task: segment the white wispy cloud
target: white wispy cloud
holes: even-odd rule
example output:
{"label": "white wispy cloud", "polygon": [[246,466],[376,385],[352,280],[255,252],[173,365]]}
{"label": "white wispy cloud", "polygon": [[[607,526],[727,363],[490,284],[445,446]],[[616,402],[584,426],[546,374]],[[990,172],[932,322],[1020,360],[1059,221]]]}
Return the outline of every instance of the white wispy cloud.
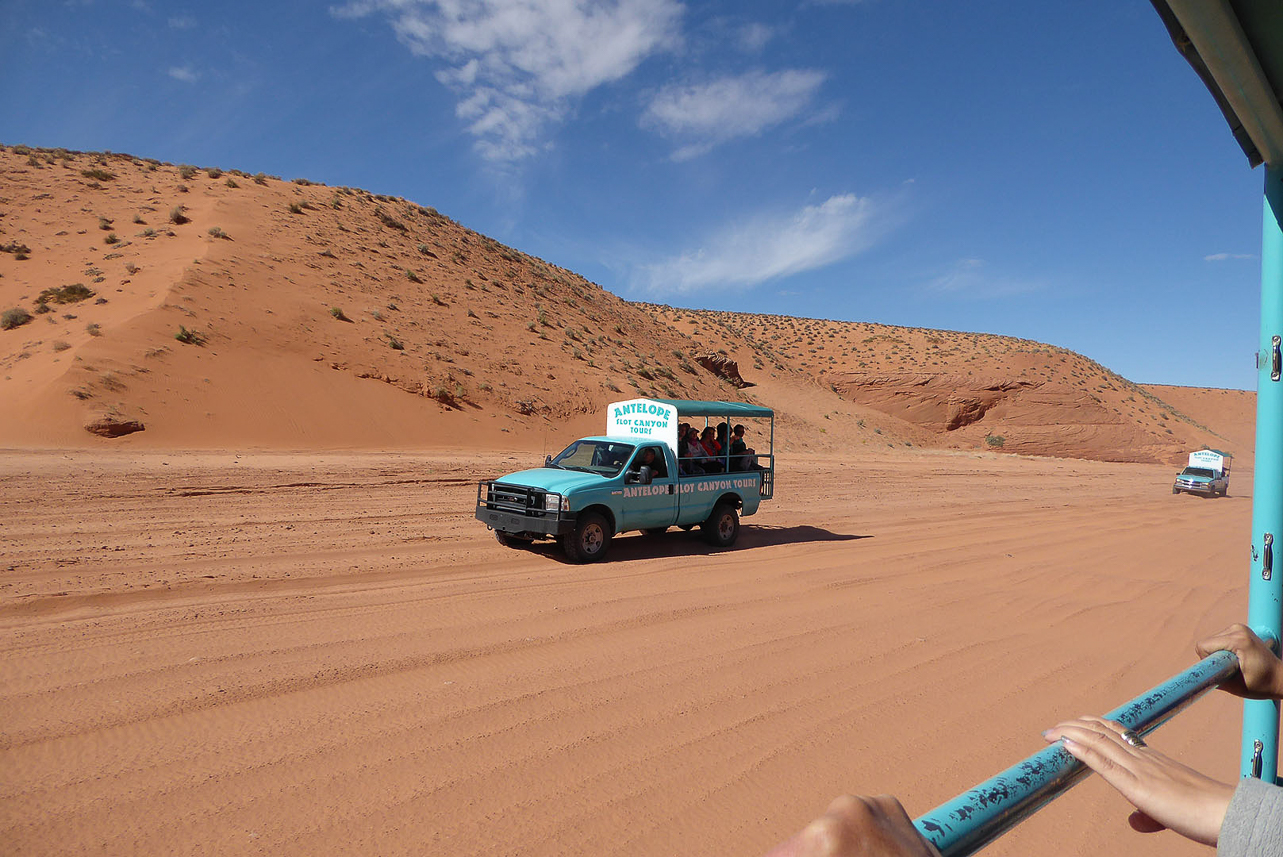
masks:
{"label": "white wispy cloud", "polygon": [[192,29],[197,26],[197,22],[195,18],[189,15],[184,16],[172,17],[168,19],[168,25],[171,29],[182,30]]}
{"label": "white wispy cloud", "polygon": [[387,14],[399,39],[418,55],[444,60],[447,65],[436,77],[460,95],[456,114],[467,122],[481,156],[493,161],[516,161],[538,151],[545,128],[565,116],[576,97],[629,75],[647,56],[677,46],[683,6],[673,0],[387,0],[357,0],[331,10],[340,17],[360,17],[376,13]]}
{"label": "white wispy cloud", "polygon": [[925,287],[928,292],[964,298],[981,299],[1003,297],[1040,291],[1045,288],[1045,283],[1039,280],[1015,277],[993,272],[985,260],[974,258],[963,258],[954,263],[950,269],[928,281]]}
{"label": "white wispy cloud", "polygon": [[167,71],[168,76],[176,80],[187,83],[195,83],[199,78],[201,74],[189,66],[181,67],[170,67]]}
{"label": "white wispy cloud", "polygon": [[735,138],[753,136],[798,115],[811,105],[827,75],[817,70],[795,69],[769,73],[757,70],[737,76],[727,76],[703,83],[667,86],[654,95],[641,118],[641,125],[682,143],[672,156],[674,160],[687,160],[705,153],[719,144]]}
{"label": "white wispy cloud", "polygon": [[699,248],[640,268],[634,278],[635,285],[641,290],[656,294],[689,292],[698,289],[750,286],[825,266],[857,254],[868,247],[884,234],[892,218],[870,199],[847,194],[833,196],[821,203],[784,215],[760,216],[722,230]]}
{"label": "white wispy cloud", "polygon": [[1216,253],[1204,257],[1204,261],[1224,261],[1232,259],[1236,260],[1251,259],[1259,258],[1254,254],[1244,254]]}
{"label": "white wispy cloud", "polygon": [[762,50],[775,34],[774,28],[761,23],[748,23],[739,28],[737,35],[737,42],[740,49],[749,53],[756,53]]}

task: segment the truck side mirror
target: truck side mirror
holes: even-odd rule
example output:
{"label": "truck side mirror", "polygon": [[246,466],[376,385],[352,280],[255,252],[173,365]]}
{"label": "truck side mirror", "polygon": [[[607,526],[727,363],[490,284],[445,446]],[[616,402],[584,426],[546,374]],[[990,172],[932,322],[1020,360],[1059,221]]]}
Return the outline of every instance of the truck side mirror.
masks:
{"label": "truck side mirror", "polygon": [[552,458],[550,455],[546,455],[544,465],[546,467],[552,467]]}
{"label": "truck side mirror", "polygon": [[653,470],[648,466],[641,466],[639,469],[626,472],[625,477],[625,484],[638,484],[649,485],[653,480]]}

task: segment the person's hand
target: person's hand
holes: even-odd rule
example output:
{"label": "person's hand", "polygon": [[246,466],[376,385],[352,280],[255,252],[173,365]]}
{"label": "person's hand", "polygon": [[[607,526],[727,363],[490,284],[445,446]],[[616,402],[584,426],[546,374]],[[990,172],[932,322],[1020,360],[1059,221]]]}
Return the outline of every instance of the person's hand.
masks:
{"label": "person's hand", "polygon": [[898,800],[891,795],[869,796],[847,796],[834,799],[824,815],[809,824],[801,831],[769,852],[765,857],[940,857],[938,850],[919,833]]}
{"label": "person's hand", "polygon": [[1138,809],[1129,820],[1135,830],[1147,832],[1169,829],[1198,842],[1215,846],[1235,786],[1215,781],[1147,746],[1138,737],[1139,746],[1129,743],[1125,736],[1133,737],[1120,724],[1097,717],[1083,717],[1062,723],[1043,734],[1049,743],[1064,738],[1064,749],[1100,775]]}
{"label": "person's hand", "polygon": [[1256,699],[1283,699],[1283,662],[1247,625],[1235,624],[1197,643],[1196,651],[1200,657],[1206,657],[1216,651],[1231,651],[1237,656],[1239,663],[1239,673],[1222,685],[1222,689],[1240,697]]}

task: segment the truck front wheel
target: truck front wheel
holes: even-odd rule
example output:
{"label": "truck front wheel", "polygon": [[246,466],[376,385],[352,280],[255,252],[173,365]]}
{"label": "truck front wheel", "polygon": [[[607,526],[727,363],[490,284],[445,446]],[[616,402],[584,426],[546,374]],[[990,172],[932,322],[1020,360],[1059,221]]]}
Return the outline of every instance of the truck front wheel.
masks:
{"label": "truck front wheel", "polygon": [[737,538],[740,527],[738,514],[734,506],[729,503],[720,503],[713,510],[710,516],[701,526],[701,532],[704,539],[707,543],[715,547],[725,548],[733,545]]}
{"label": "truck front wheel", "polygon": [[563,536],[563,550],[570,561],[583,563],[598,561],[605,555],[612,535],[610,526],[602,515],[592,512],[588,512],[580,516],[573,531]]}
{"label": "truck front wheel", "polygon": [[533,543],[533,539],[504,532],[500,530],[495,530],[495,536],[498,543],[506,547],[517,549],[530,547]]}

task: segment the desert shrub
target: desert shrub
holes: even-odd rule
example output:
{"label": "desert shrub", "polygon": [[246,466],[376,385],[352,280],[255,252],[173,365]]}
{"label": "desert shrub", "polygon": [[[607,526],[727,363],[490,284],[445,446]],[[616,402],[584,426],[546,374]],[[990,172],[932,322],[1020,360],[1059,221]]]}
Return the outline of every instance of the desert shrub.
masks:
{"label": "desert shrub", "polygon": [[239,187],[239,185],[232,177],[228,177],[225,183],[227,187],[234,189]]}
{"label": "desert shrub", "polygon": [[0,244],[0,252],[12,253],[17,260],[24,260],[29,258],[30,248],[26,245],[14,241],[4,244]]}
{"label": "desert shrub", "polygon": [[110,231],[113,227],[113,220],[104,216],[99,216],[98,221],[99,229],[103,231]]}
{"label": "desert shrub", "polygon": [[135,224],[145,225],[146,222],[139,213],[135,213],[133,217],[132,222]]}
{"label": "desert shrub", "polygon": [[991,435],[987,435],[985,441],[988,446],[994,448],[1002,448],[1005,443],[1005,439],[1003,436]]}
{"label": "desert shrub", "polygon": [[390,334],[385,334],[390,348],[400,351],[404,349],[404,344]]}
{"label": "desert shrub", "polygon": [[253,177],[253,181],[257,184],[262,185],[267,185],[267,178],[265,174],[260,172]]}
{"label": "desert shrub", "polygon": [[16,328],[31,321],[33,317],[26,309],[20,307],[16,307],[4,311],[0,316],[0,330],[8,330]]}
{"label": "desert shrub", "polygon": [[175,339],[184,344],[202,345],[205,341],[205,337],[197,331],[188,329],[180,325],[180,329],[175,335]]}
{"label": "desert shrub", "polygon": [[296,178],[292,180],[294,184],[302,186],[309,186],[313,184],[311,181],[305,178]]}
{"label": "desert shrub", "polygon": [[170,222],[180,226],[191,221],[185,214],[185,206],[179,205],[170,210],[169,217]]}
{"label": "desert shrub", "polygon": [[303,206],[297,202],[292,202],[288,205],[288,209],[291,214],[301,214],[303,210]]}
{"label": "desert shrub", "polygon": [[478,318],[475,312],[470,308],[466,312],[468,318]]}
{"label": "desert shrub", "polygon": [[331,316],[337,320],[344,321],[351,321],[351,319],[345,315],[344,311],[339,307],[335,306],[330,308],[329,313],[330,311]]}
{"label": "desert shrub", "polygon": [[402,231],[407,231],[407,227],[380,207],[375,209],[375,213],[378,218],[385,226]]}
{"label": "desert shrub", "polygon": [[222,170],[218,168],[208,168],[206,171],[207,175],[212,179],[216,179],[222,176]]}
{"label": "desert shrub", "polygon": [[212,238],[220,239],[231,240],[229,235],[222,230],[221,227],[215,226],[209,228],[208,233]]}
{"label": "desert shrub", "polygon": [[407,268],[406,271],[407,278],[414,283],[421,283],[423,282],[419,275],[411,269]]}
{"label": "desert shrub", "polygon": [[126,271],[131,275],[136,274],[141,268],[137,265],[131,262],[125,265]]}
{"label": "desert shrub", "polygon": [[104,243],[110,245],[120,242],[118,237],[115,232],[110,232],[104,239]]}
{"label": "desert shrub", "polygon": [[92,336],[102,336],[101,326],[97,323],[88,323],[86,326],[86,331]]}
{"label": "desert shrub", "polygon": [[436,294],[432,294],[431,297],[432,302],[436,305],[444,307],[449,305],[445,301]]}
{"label": "desert shrub", "polygon": [[98,168],[93,168],[80,171],[82,176],[96,180],[105,181],[114,180],[116,175],[104,169]]}
{"label": "desert shrub", "polygon": [[52,343],[52,348],[54,352],[61,352],[71,348],[70,344],[64,341],[59,340]]}
{"label": "desert shrub", "polygon": [[178,172],[182,179],[189,180],[193,178],[197,171],[195,166],[183,164],[178,167]]}
{"label": "desert shrub", "polygon": [[44,289],[37,297],[36,302],[40,305],[45,305],[49,303],[64,304],[76,303],[94,296],[95,292],[81,283],[76,283],[60,287]]}

